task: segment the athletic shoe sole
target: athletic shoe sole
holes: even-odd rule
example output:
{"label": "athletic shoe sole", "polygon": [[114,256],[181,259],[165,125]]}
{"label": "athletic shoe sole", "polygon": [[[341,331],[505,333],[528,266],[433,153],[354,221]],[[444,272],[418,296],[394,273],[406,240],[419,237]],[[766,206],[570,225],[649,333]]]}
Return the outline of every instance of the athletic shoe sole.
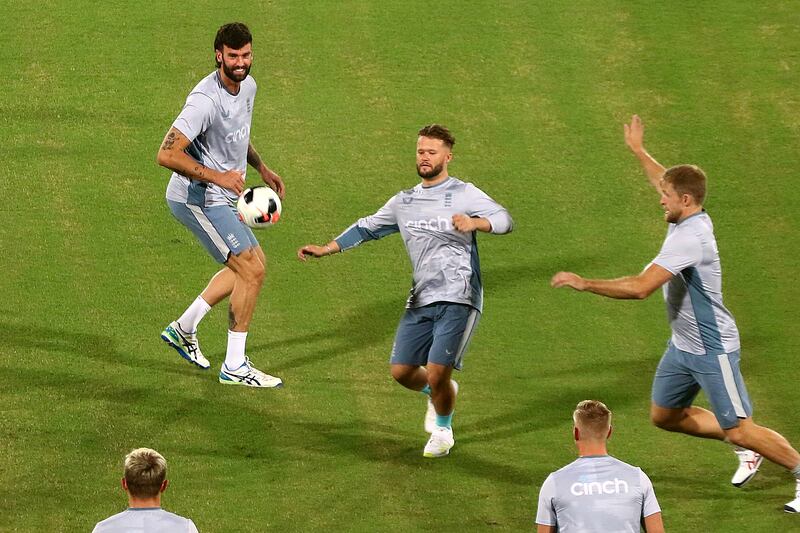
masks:
{"label": "athletic shoe sole", "polygon": [[283,383],[282,381],[276,385],[271,386],[257,385],[250,385],[242,381],[231,379],[220,372],[219,379],[219,383],[226,385],[238,385],[253,388],[265,388],[276,389],[283,388]]}

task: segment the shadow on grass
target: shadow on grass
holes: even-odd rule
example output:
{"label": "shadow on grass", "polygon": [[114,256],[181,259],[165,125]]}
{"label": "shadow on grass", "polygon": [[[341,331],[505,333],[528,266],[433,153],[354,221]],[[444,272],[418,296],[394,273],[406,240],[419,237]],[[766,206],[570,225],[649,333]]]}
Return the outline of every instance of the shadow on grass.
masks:
{"label": "shadow on grass", "polygon": [[345,459],[357,458],[365,461],[382,463],[400,468],[409,468],[423,470],[438,468],[445,468],[449,470],[459,470],[468,475],[489,480],[498,483],[525,486],[530,484],[531,475],[528,470],[475,455],[458,448],[459,438],[451,456],[438,459],[430,459],[422,457],[422,451],[428,436],[420,432],[401,432],[398,428],[373,423],[356,425],[332,422],[298,422],[306,439],[302,446],[309,450],[339,456]]}
{"label": "shadow on grass", "polygon": [[273,366],[276,370],[284,371],[347,355],[365,348],[376,346],[380,352],[384,353],[388,364],[392,335],[403,312],[403,307],[393,300],[366,303],[336,318],[336,326],[323,331],[308,332],[285,337],[277,337],[270,342],[248,345],[248,354],[270,353],[290,347],[303,354],[294,357],[275,359]]}
{"label": "shadow on grass", "polygon": [[[94,333],[77,332],[72,330],[10,323],[0,323],[0,352],[13,349],[22,351],[20,362],[30,355],[24,352],[39,350],[65,356],[63,360],[65,366],[82,359],[91,359],[99,363],[109,365],[108,370],[120,366],[155,370],[182,375],[186,373],[177,368],[173,368],[168,364],[162,364],[162,360],[143,359],[124,349],[122,339],[116,337]],[[158,336],[154,336],[153,351],[159,350],[165,354],[163,362],[172,362],[179,358],[172,349],[168,348]],[[130,335],[129,331],[125,333],[126,337]]]}

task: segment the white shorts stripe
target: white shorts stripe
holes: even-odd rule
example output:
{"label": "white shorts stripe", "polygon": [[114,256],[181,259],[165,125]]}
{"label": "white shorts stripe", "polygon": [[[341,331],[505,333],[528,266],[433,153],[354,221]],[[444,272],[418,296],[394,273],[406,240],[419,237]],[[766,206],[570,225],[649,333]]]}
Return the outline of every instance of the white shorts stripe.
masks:
{"label": "white shorts stripe", "polygon": [[203,212],[200,206],[185,204],[187,208],[191,210],[195,218],[206,233],[209,238],[224,257],[227,257],[231,251],[222,237],[216,230],[210,221]]}
{"label": "white shorts stripe", "polygon": [[479,312],[473,308],[470,312],[461,341],[455,356],[454,366],[459,367],[465,351],[470,341],[476,325]]}
{"label": "white shorts stripe", "polygon": [[747,416],[740,396],[735,381],[732,369],[727,354],[719,354],[718,358],[723,379],[726,390],[733,406],[736,416],[740,418],[746,418]]}

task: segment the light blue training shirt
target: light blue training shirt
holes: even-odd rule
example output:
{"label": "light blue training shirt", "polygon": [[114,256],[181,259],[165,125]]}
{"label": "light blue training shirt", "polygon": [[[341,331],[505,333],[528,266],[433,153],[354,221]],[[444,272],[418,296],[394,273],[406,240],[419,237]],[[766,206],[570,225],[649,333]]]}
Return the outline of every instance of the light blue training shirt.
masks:
{"label": "light blue training shirt", "polygon": [[[214,71],[198,83],[190,93],[181,112],[172,125],[192,142],[186,152],[204,166],[222,172],[230,170],[247,170],[247,157],[255,94],[258,86],[250,75],[241,82],[238,94],[234,95],[228,92],[219,75],[218,71]],[[237,200],[237,195],[232,191],[211,183],[191,179],[174,172],[167,187],[166,198],[173,201],[206,207],[221,205],[229,205]]]}
{"label": "light blue training shirt", "polygon": [[483,290],[475,231],[464,234],[453,227],[452,218],[454,214],[465,214],[472,217],[482,217],[490,220],[492,233],[503,234],[512,231],[513,221],[507,210],[474,185],[450,176],[443,182],[431,187],[424,187],[422,182],[411,189],[399,192],[374,214],[360,219],[335,239],[343,251],[357,246],[366,241],[380,238],[399,232],[403,240],[413,267],[413,280],[407,304],[407,308],[417,308],[436,302],[451,302],[469,305],[481,312],[483,301]]}
{"label": "light blue training shirt", "polygon": [[642,519],[661,511],[650,480],[642,470],[608,455],[596,456],[584,456],[548,476],[540,489],[536,523],[555,527],[559,533],[618,533],[639,532]]}
{"label": "light blue training shirt", "polygon": [[91,533],[130,533],[134,532],[151,533],[198,533],[198,530],[192,520],[182,517],[159,508],[129,508],[98,523]]}
{"label": "light blue training shirt", "polygon": [[666,269],[675,276],[662,288],[672,333],[671,342],[680,350],[698,355],[730,353],[740,349],[739,333],[733,317],[723,303],[722,290],[722,274],[720,258],[711,219],[704,210],[675,224],[670,224],[666,238],[658,255],[652,262]]}

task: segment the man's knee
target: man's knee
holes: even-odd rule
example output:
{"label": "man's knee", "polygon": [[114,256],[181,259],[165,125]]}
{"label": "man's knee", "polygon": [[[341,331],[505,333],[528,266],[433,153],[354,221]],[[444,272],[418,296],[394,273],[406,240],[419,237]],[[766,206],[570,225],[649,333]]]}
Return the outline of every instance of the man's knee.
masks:
{"label": "man's knee", "polygon": [[419,367],[409,365],[405,365],[393,364],[391,367],[391,374],[394,380],[401,384],[407,383],[412,377]]}
{"label": "man's knee", "polygon": [[237,256],[232,256],[229,258],[228,265],[236,274],[240,278],[246,282],[254,284],[261,284],[265,276],[265,266],[253,247],[243,252]]}
{"label": "man's knee", "polygon": [[725,435],[729,442],[736,446],[747,447],[751,446],[753,441],[753,435],[758,433],[760,427],[754,424],[750,418],[743,419],[739,419],[737,426],[729,428],[724,428]]}
{"label": "man's knee", "polygon": [[650,416],[651,423],[657,427],[669,431],[674,429],[678,424],[683,415],[683,409],[670,409],[661,407],[654,404],[651,405]]}
{"label": "man's knee", "polygon": [[447,367],[440,365],[429,364],[427,367],[427,372],[428,382],[432,390],[437,390],[443,387],[450,385],[452,369],[452,367]]}

